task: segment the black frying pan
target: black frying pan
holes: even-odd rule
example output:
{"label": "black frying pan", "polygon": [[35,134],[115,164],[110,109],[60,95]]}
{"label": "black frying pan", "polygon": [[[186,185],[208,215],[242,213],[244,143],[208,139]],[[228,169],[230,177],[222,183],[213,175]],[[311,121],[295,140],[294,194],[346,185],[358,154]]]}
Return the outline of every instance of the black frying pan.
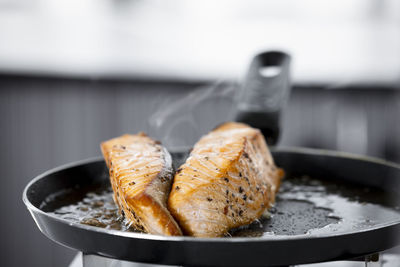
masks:
{"label": "black frying pan", "polygon": [[[397,197],[389,198],[400,191],[400,169],[398,165],[379,160],[334,152],[296,148],[272,151],[277,164],[286,170],[287,174],[279,196],[287,196],[282,199],[278,198],[276,207],[272,218],[262,221],[256,230],[257,236],[246,236],[247,229],[239,229],[233,237],[215,238],[169,237],[112,230],[82,224],[63,219],[43,208],[43,204],[60,200],[53,193],[79,190],[95,184],[104,184],[108,179],[108,172],[102,159],[91,159],[63,166],[49,171],[33,179],[24,190],[23,199],[39,228],[46,236],[58,243],[83,252],[123,260],[139,262],[176,265],[227,266],[272,266],[319,262],[352,258],[385,250],[400,244],[398,236],[400,232],[400,214],[397,207],[398,201]],[[317,178],[306,185],[296,184],[303,174]],[[172,153],[176,165],[184,158],[184,153]],[[306,198],[312,199],[318,194],[321,203],[310,204]],[[295,188],[295,191],[285,191],[288,187]],[[305,212],[296,213],[299,208]],[[323,205],[328,205],[332,209],[328,209]],[[336,212],[342,213],[338,218]]]}
{"label": "black frying pan", "polygon": [[[206,239],[186,237],[168,237],[112,230],[82,224],[54,214],[52,210],[71,201],[68,194],[75,193],[83,198],[82,191],[91,191],[94,186],[108,184],[108,172],[102,159],[93,159],[79,162],[60,167],[47,172],[34,179],[25,189],[23,199],[41,231],[52,240],[69,247],[88,253],[123,260],[150,263],[182,265],[219,266],[274,266],[327,261],[352,258],[381,251],[399,244],[400,217],[397,194],[400,190],[400,166],[383,161],[321,150],[297,149],[281,150],[272,151],[276,164],[285,169],[287,174],[277,198],[276,207],[271,210],[272,217],[253,224],[243,229],[237,229],[231,233],[233,237]],[[289,56],[280,52],[267,52],[256,56],[251,63],[245,82],[238,94],[236,120],[244,122],[261,129],[270,145],[276,143],[279,135],[279,121],[280,113],[289,93]],[[186,153],[176,151],[173,155],[175,165],[179,165],[185,158]],[[305,174],[313,178],[303,177]]]}

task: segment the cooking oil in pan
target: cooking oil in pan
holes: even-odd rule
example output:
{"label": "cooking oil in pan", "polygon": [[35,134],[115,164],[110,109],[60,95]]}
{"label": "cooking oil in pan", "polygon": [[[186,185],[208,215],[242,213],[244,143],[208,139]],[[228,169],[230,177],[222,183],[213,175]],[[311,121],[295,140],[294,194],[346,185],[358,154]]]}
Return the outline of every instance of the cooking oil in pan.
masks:
{"label": "cooking oil in pan", "polygon": [[[266,215],[247,226],[232,230],[227,236],[238,237],[249,237],[272,236],[270,237],[305,235],[318,235],[328,232],[348,232],[354,230],[360,230],[381,224],[400,220],[400,214],[399,209],[396,205],[397,198],[389,196],[385,192],[374,189],[327,180],[311,178],[307,176],[287,178],[283,181],[274,206],[270,209]],[[110,186],[106,181],[104,184],[95,185],[90,187],[73,189],[51,195],[42,205],[40,209],[54,214],[69,221],[102,228],[126,231],[135,231],[123,219],[114,203]]]}
{"label": "cooking oil in pan", "polygon": [[136,230],[128,226],[129,225],[119,213],[118,208],[115,204],[113,198],[112,190],[108,183],[104,183],[84,188],[79,188],[72,190],[67,190],[61,194],[53,195],[47,198],[45,202],[41,204],[41,209],[45,211],[51,212],[62,218],[77,223],[109,229],[137,232]]}

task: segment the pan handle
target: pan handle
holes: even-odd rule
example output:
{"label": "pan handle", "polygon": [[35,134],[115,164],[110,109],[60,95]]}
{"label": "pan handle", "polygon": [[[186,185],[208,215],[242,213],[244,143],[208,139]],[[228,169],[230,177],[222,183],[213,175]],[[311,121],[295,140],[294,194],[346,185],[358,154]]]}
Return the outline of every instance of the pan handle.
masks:
{"label": "pan handle", "polygon": [[281,125],[280,120],[281,112],[287,101],[291,90],[290,79],[290,65],[291,57],[286,53],[278,51],[269,51],[258,54],[254,57],[249,68],[244,82],[238,93],[235,120],[239,122],[243,122],[261,130],[266,139],[268,144],[273,145],[277,143],[279,138]]}

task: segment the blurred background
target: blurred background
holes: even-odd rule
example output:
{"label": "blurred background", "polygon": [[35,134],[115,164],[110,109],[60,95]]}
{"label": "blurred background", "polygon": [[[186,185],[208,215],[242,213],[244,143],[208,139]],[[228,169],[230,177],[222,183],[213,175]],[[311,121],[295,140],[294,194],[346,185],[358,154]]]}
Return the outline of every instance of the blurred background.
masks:
{"label": "blurred background", "polygon": [[259,52],[273,49],[286,51],[292,55],[292,92],[282,119],[282,134],[278,146],[301,146],[337,150],[373,156],[400,163],[400,0],[339,0],[333,1],[301,0],[262,1],[258,0],[189,1],[133,0],[0,0],[0,162],[2,173],[0,180],[0,209],[1,215],[0,240],[0,266],[68,266],[75,252],[54,243],[40,233],[22,202],[21,197],[24,186],[35,176],[58,165],[100,155],[99,142],[127,132],[150,131],[149,118],[168,103],[173,106],[175,102],[194,91],[204,90],[221,78],[228,83],[241,84],[252,56]]}

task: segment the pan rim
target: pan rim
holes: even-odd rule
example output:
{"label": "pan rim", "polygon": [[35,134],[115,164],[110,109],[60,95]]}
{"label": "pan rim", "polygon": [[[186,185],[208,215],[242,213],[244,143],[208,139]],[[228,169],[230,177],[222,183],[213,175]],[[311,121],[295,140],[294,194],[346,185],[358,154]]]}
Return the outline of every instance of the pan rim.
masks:
{"label": "pan rim", "polygon": [[[53,214],[45,212],[31,203],[28,198],[27,194],[32,185],[49,175],[65,169],[96,162],[104,160],[99,156],[80,160],[61,165],[46,171],[32,179],[25,187],[23,191],[22,199],[28,210],[32,213],[37,213],[48,218],[70,226],[84,230],[96,232],[102,234],[108,234],[125,238],[142,239],[152,241],[176,242],[203,243],[211,242],[224,243],[273,242],[272,243],[290,240],[319,239],[334,238],[339,236],[343,237],[348,235],[361,234],[381,229],[400,225],[400,219],[385,223],[379,224],[369,228],[363,229],[353,230],[343,233],[332,232],[319,235],[318,234],[284,235],[276,235],[257,237],[226,237],[204,238],[185,236],[166,236],[143,233],[127,232],[117,230],[100,228],[95,226],[86,225],[75,222],[68,221]],[[301,147],[291,147],[271,147],[271,152],[296,153],[339,157],[348,159],[364,161],[387,166],[393,168],[400,170],[400,164],[377,158],[345,152],[332,150]],[[170,150],[174,153],[179,151]]]}

